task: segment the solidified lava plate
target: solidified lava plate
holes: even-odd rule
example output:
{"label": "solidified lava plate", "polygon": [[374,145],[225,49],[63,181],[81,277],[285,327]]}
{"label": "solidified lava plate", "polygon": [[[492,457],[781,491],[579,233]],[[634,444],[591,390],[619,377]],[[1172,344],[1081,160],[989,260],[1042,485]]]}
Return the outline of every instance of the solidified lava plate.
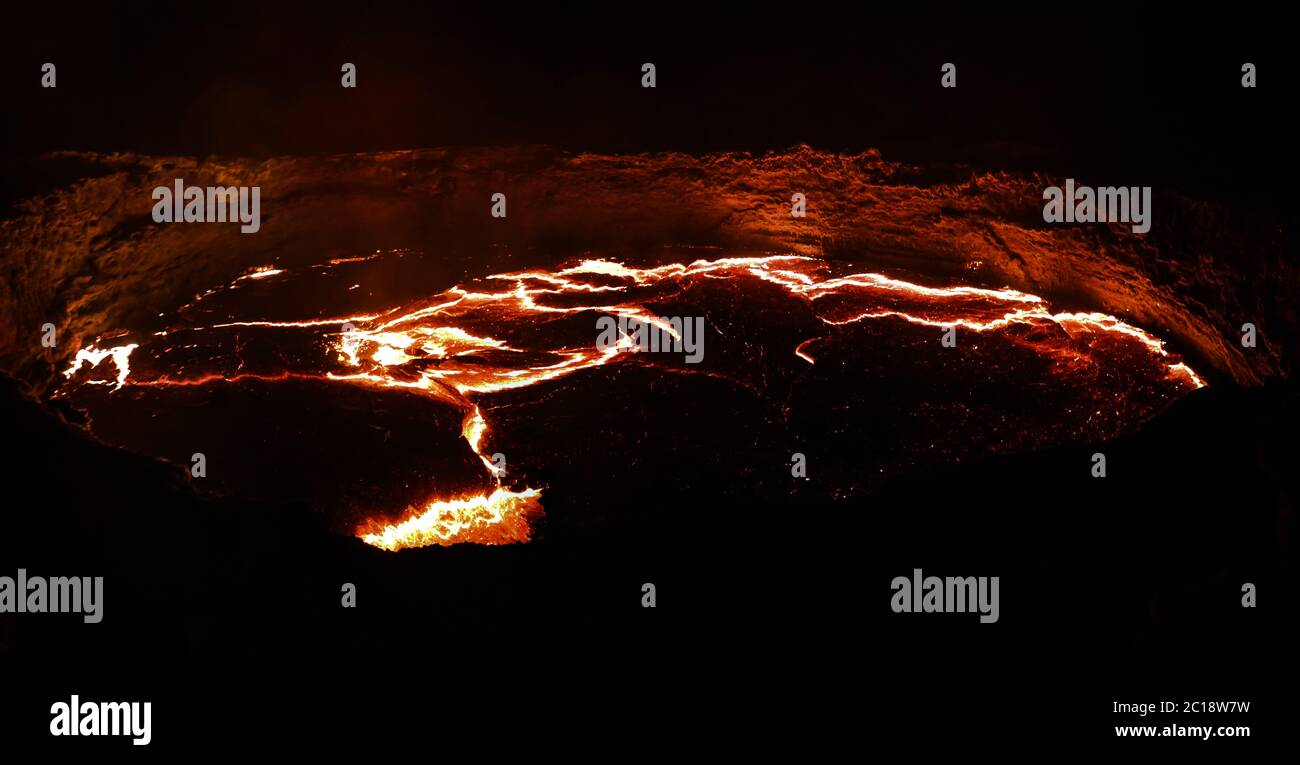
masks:
{"label": "solidified lava plate", "polygon": [[[213,489],[311,503],[341,532],[388,550],[434,544],[523,542],[535,535],[549,497],[565,497],[568,507],[597,506],[583,473],[706,496],[699,470],[760,491],[861,495],[893,473],[990,454],[1104,440],[1137,428],[1173,400],[1205,383],[1166,343],[1166,326],[1220,374],[1246,379],[1261,374],[1216,334],[1212,290],[1219,265],[1201,262],[1182,290],[1160,276],[1160,251],[1124,232],[1050,228],[1035,220],[1038,180],[995,176],[926,182],[920,170],[884,162],[875,154],[843,158],[802,149],[783,155],[591,157],[523,149],[413,152],[257,163],[78,155],[99,168],[73,186],[27,204],[25,217],[5,223],[6,248],[30,285],[4,296],[24,318],[55,317],[68,340],[50,359],[23,349],[13,336],[1,338],[4,365],[85,414],[89,431],[108,442],[185,465],[202,452]],[[149,221],[150,189],[177,177],[196,185],[262,185],[263,230],[251,236],[222,224],[158,225]],[[702,359],[597,344],[598,320],[611,316],[654,323],[670,317],[703,317]],[[496,189],[511,189],[508,219],[491,219],[488,200]],[[805,454],[817,483],[788,480],[794,453]],[[809,220],[790,218],[790,190],[809,194]],[[642,457],[682,468],[647,476]]]}

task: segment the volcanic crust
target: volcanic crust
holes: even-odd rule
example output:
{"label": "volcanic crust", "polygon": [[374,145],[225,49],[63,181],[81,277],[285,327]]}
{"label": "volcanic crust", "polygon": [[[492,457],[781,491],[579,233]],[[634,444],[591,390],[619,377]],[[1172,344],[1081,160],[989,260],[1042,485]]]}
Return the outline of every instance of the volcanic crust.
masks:
{"label": "volcanic crust", "polygon": [[[1208,377],[1250,384],[1291,371],[1297,317],[1292,296],[1300,285],[1300,269],[1284,253],[1291,233],[1282,225],[1156,188],[1152,233],[1137,236],[1121,226],[1050,226],[1041,220],[1042,189],[1062,179],[955,168],[925,168],[886,161],[874,150],[850,157],[802,147],[774,154],[656,154],[617,156],[566,153],[544,146],[507,149],[434,149],[314,158],[275,158],[262,161],[76,153],[48,155],[52,189],[27,199],[0,229],[6,278],[0,285],[0,302],[10,320],[0,326],[0,368],[45,391],[79,348],[268,262],[287,267],[318,262],[323,255],[408,247],[446,253],[446,287],[469,278],[538,265],[591,250],[656,260],[665,245],[793,253],[854,262],[866,270],[1020,290],[1042,296],[1062,310],[1104,311],[1157,333]],[[242,236],[235,225],[156,226],[150,218],[152,188],[177,178],[202,186],[258,185],[264,200],[263,230]],[[48,321],[58,327],[62,341],[50,352],[39,345],[40,327]],[[508,194],[509,218],[495,220],[487,214],[494,192]],[[1260,347],[1242,349],[1239,328],[1248,321],[1260,328]],[[808,196],[807,218],[790,217],[790,196],[797,191]]]}

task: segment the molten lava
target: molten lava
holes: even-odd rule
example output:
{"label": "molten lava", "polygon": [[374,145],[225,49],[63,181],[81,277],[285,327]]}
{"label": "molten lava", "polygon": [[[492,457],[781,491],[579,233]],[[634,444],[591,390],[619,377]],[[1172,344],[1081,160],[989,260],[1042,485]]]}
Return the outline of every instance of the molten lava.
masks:
{"label": "molten lava", "polygon": [[486,544],[500,544],[529,541],[530,519],[541,511],[536,499],[541,492],[533,488],[517,492],[499,488],[487,495],[473,496],[462,499],[433,501],[408,520],[394,524],[381,524],[374,533],[359,529],[359,535],[366,543],[391,551],[412,547],[463,542]]}
{"label": "molten lava", "polygon": [[[1105,438],[1117,427],[1150,415],[1154,406],[1205,384],[1199,376],[1152,335],[1113,316],[1097,313],[1053,313],[1040,297],[1009,289],[925,286],[874,273],[834,274],[832,264],[819,258],[791,255],[735,257],[642,267],[607,260],[587,259],[552,270],[536,269],[490,275],[419,302],[331,317],[282,320],[261,316],[245,301],[233,301],[250,315],[186,324],[210,302],[233,292],[311,278],[341,268],[364,269],[394,252],[362,257],[337,258],[301,271],[264,266],[195,297],[162,331],[137,331],[138,341],[108,348],[83,347],[65,373],[70,383],[114,384],[114,389],[297,381],[399,390],[436,399],[463,412],[461,436],[492,477],[492,488],[472,493],[442,493],[403,509],[399,520],[373,515],[354,530],[364,542],[388,550],[463,542],[498,544],[527,541],[540,510],[541,489],[504,485],[487,453],[494,432],[479,404],[506,392],[534,388],[602,366],[632,362],[651,366],[663,374],[698,374],[680,365],[634,353],[631,342],[603,349],[596,344],[596,318],[613,315],[655,324],[670,303],[707,317],[725,309],[743,311],[761,297],[763,315],[813,316],[812,332],[783,349],[773,348],[758,324],[750,334],[733,326],[710,338],[710,352],[725,356],[729,363],[711,368],[706,354],[703,374],[744,380],[747,362],[732,363],[734,352],[751,361],[777,352],[815,366],[824,349],[863,340],[845,331],[876,322],[880,331],[902,333],[909,324],[923,343],[928,328],[957,328],[960,347],[997,334],[999,345],[1040,361],[1049,381],[1096,380],[1087,404],[1067,408],[1081,418],[1070,432]],[[1017,363],[1006,352],[993,362],[981,361],[984,377],[1004,377]],[[961,355],[940,345],[935,331],[932,346],[916,353]],[[1022,448],[1027,444],[1007,438],[981,449]],[[1094,399],[1113,409],[1109,425],[1102,410],[1092,411]],[[94,398],[75,400],[94,415]],[[59,395],[74,396],[77,389],[66,386]],[[1052,443],[1050,433],[1030,445]],[[364,270],[346,281],[364,282]]]}

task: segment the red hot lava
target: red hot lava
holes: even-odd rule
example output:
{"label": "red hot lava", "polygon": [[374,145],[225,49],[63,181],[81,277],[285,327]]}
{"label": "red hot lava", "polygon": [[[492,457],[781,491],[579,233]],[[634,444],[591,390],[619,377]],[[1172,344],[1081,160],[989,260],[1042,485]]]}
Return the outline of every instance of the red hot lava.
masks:
{"label": "red hot lava", "polygon": [[[830,263],[814,257],[771,254],[639,267],[608,260],[584,260],[550,270],[531,270],[491,275],[415,303],[326,318],[283,320],[249,317],[200,325],[178,324],[109,348],[83,347],[65,373],[68,383],[60,395],[74,395],[74,386],[96,385],[108,388],[228,385],[249,381],[309,380],[327,384],[402,390],[453,404],[465,413],[461,434],[493,478],[491,489],[466,494],[441,494],[404,510],[399,520],[376,516],[358,526],[355,533],[367,543],[387,550],[463,542],[497,544],[529,541],[532,521],[541,513],[541,490],[522,484],[508,487],[494,472],[487,446],[493,431],[478,404],[506,391],[534,388],[602,366],[642,360],[629,342],[601,349],[595,341],[597,317],[614,316],[654,323],[667,302],[689,302],[694,289],[723,281],[753,293],[766,284],[783,297],[782,311],[811,313],[820,328],[786,349],[762,348],[763,353],[784,353],[801,364],[816,365],[820,348],[848,328],[873,322],[900,322],[919,328],[954,329],[964,336],[1000,335],[1050,363],[1048,375],[1059,381],[1079,375],[1100,381],[1121,365],[1142,367],[1131,378],[1155,400],[1167,401],[1205,383],[1150,333],[1106,314],[1055,312],[1039,297],[1010,289],[926,286],[874,273],[835,274]],[[299,274],[273,267],[259,268],[200,295],[186,310],[248,284],[313,278],[341,267],[364,269],[377,259],[402,253],[380,253],[368,257],[336,259]],[[269,335],[283,350],[273,363],[250,364],[241,352],[251,334]],[[1115,416],[1128,426],[1153,413],[1150,407],[1122,410],[1132,390],[1115,390]],[[710,340],[743,344],[745,348],[765,346],[763,336]],[[663,374],[689,373],[678,366],[662,364]],[[1081,431],[1109,436],[1103,429],[1084,424]],[[712,374],[744,375],[734,368]],[[94,401],[81,402],[93,413]]]}

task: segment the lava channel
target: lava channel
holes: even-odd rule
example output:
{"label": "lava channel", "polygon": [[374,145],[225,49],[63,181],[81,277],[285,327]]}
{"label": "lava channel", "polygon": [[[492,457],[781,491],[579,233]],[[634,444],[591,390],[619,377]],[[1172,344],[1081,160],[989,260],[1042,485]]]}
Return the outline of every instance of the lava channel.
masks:
{"label": "lava channel", "polygon": [[[345,269],[350,297],[376,262],[419,255],[397,251],[335,260],[305,269],[265,266],[200,294],[156,328],[134,328],[119,345],[82,347],[65,372],[66,381],[57,393],[88,413],[91,430],[107,440],[162,455],[170,453],[132,436],[142,426],[108,428],[110,402],[134,391],[155,419],[169,405],[149,392],[231,386],[245,394],[250,407],[285,386],[332,386],[421,397],[457,413],[461,440],[477,463],[478,477],[459,487],[405,487],[425,495],[392,508],[393,497],[369,493],[360,475],[349,530],[364,542],[388,550],[460,543],[499,544],[528,542],[541,511],[542,489],[497,474],[491,447],[495,431],[483,406],[506,394],[525,395],[598,368],[633,363],[663,375],[713,375],[763,393],[773,379],[799,380],[829,352],[840,357],[873,338],[913,337],[910,353],[964,361],[948,366],[975,379],[1015,378],[1016,359],[1032,360],[1037,378],[1025,388],[1087,386],[1087,399],[1064,408],[1072,419],[1056,432],[1011,437],[993,429],[986,445],[962,448],[979,452],[1043,446],[1069,438],[1110,436],[1147,418],[1163,404],[1205,382],[1153,335],[1107,314],[1053,311],[1042,298],[1011,289],[926,286],[875,273],[835,274],[833,264],[817,257],[765,255],[640,266],[599,259],[572,261],[559,267],[489,275],[401,305],[382,305],[382,294],[363,309],[329,315],[331,298],[322,298],[321,315],[296,319],[276,317],[276,290],[298,290]],[[613,315],[653,323],[670,314],[708,316],[715,326],[699,369],[664,358],[635,352],[630,342],[603,349],[596,344],[596,318]],[[939,346],[939,334],[950,327],[983,354],[964,357]],[[302,438],[311,441],[310,424],[303,424]],[[349,397],[349,407],[369,406]]]}

